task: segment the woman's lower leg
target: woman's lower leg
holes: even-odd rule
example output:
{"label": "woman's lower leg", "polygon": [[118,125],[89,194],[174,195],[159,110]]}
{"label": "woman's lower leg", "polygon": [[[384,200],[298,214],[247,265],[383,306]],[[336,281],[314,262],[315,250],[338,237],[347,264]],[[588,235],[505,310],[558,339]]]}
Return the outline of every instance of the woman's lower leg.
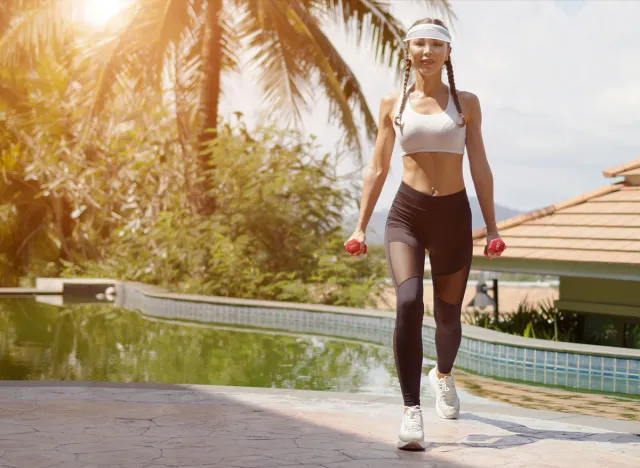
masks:
{"label": "woman's lower leg", "polygon": [[405,407],[420,406],[420,388],[423,356],[422,333],[422,324],[424,312],[422,277],[415,277],[406,280],[398,287],[396,313],[396,321],[393,344],[396,366]]}
{"label": "woman's lower leg", "polygon": [[461,342],[462,333],[461,324],[461,304],[456,305],[448,304],[436,295],[434,302],[434,317],[436,324],[435,340],[437,356],[437,370],[439,377],[450,374]]}

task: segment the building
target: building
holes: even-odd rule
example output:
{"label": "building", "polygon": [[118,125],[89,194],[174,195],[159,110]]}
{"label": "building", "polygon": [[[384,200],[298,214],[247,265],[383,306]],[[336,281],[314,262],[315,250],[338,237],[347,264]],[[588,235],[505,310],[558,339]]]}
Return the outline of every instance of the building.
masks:
{"label": "building", "polygon": [[624,329],[640,322],[640,159],[602,171],[605,177],[621,179],[598,189],[554,205],[500,222],[498,228],[508,247],[500,259],[488,260],[483,255],[486,232],[484,228],[474,232],[474,248],[473,269],[506,272],[525,272],[559,276],[559,298],[555,303],[559,310],[579,312],[584,328],[582,332],[595,327],[608,327],[617,330],[610,344],[624,346]]}

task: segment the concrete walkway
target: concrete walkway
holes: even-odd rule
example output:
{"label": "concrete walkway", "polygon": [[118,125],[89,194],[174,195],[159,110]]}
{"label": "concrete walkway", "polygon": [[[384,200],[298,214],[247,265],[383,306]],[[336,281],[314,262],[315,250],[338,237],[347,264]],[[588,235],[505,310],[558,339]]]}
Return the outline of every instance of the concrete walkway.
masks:
{"label": "concrete walkway", "polygon": [[423,400],[426,438],[429,444],[425,452],[403,452],[394,448],[402,410],[397,397],[232,387],[54,383],[28,382],[3,382],[0,386],[0,466],[20,468],[63,467],[68,468],[127,467],[259,468],[280,467],[317,468],[372,468],[571,467],[640,467],[640,435],[640,423],[523,409],[502,405],[492,405],[464,402],[460,420],[444,421],[436,417],[432,400]]}

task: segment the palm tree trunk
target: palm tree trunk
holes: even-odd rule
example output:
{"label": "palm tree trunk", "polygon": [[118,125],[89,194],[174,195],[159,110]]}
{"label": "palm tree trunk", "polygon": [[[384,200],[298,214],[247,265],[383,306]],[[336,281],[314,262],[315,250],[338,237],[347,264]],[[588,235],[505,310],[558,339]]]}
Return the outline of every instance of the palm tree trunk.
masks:
{"label": "palm tree trunk", "polygon": [[[220,14],[222,7],[222,0],[207,0],[207,14],[202,52],[203,70],[202,92],[199,113],[199,132],[198,136],[199,150],[208,142],[216,137],[216,132],[218,121],[218,108],[219,104],[222,55],[221,45],[222,33],[220,22]],[[201,197],[200,210],[202,214],[212,214],[215,210],[215,199],[210,193],[211,186],[210,179],[207,175],[215,167],[210,164],[209,156],[203,155],[198,151],[198,164],[200,171],[204,178],[201,184]]]}

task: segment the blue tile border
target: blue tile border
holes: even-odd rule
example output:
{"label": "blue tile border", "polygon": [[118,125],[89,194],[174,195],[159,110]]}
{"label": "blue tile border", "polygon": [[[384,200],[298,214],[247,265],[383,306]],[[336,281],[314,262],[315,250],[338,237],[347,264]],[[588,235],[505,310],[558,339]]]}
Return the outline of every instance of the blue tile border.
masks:
{"label": "blue tile border", "polygon": [[[392,345],[395,322],[393,314],[382,314],[372,315],[325,311],[254,305],[247,306],[238,301],[234,305],[169,297],[155,292],[147,294],[134,284],[122,283],[117,285],[117,305],[153,316],[181,320],[193,320],[212,323],[269,329],[310,334],[330,335],[388,345]],[[640,360],[563,351],[537,349],[487,341],[463,335],[455,366],[484,375],[506,378],[527,382],[557,385],[565,387],[633,394],[640,394]],[[428,357],[435,357],[434,328],[426,323],[423,327],[423,352]]]}

